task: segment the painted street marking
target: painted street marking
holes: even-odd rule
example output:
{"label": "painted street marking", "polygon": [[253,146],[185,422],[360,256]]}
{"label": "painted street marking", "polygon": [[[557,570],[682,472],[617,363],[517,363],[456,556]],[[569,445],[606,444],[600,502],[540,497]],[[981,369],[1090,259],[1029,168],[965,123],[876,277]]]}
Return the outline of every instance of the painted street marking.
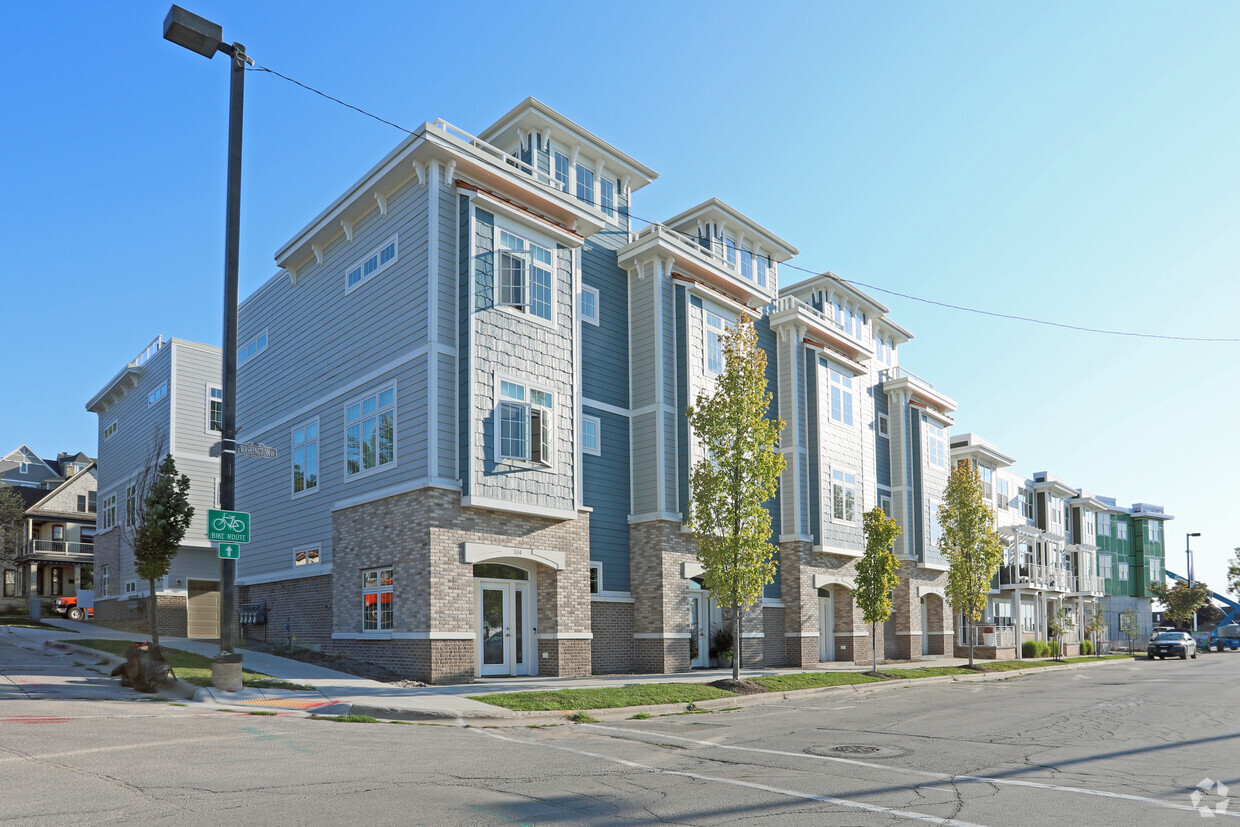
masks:
{"label": "painted street marking", "polygon": [[504,736],[488,730],[472,729],[468,731],[489,736],[496,739],[524,745],[542,747],[598,759],[645,771],[758,790],[778,795],[840,806],[912,820],[961,827],[981,827],[975,824],[911,811],[897,809],[829,796],[809,794],[741,780],[706,775],[684,771],[666,770],[615,757],[603,755],[560,745],[532,741]]}
{"label": "painted street marking", "polygon": [[[624,732],[648,738],[654,737],[685,742],[718,749],[773,755],[783,757],[822,760],[896,773],[952,782],[967,782],[1022,787],[1093,796],[1153,805],[1160,807],[1196,813],[1196,808],[1136,795],[1018,780],[979,776],[956,775],[878,764],[852,759],[806,753],[727,745],[660,732],[652,732],[615,727],[605,727],[593,724],[584,724],[580,726],[607,731]],[[1240,812],[1220,814],[1240,818]]]}

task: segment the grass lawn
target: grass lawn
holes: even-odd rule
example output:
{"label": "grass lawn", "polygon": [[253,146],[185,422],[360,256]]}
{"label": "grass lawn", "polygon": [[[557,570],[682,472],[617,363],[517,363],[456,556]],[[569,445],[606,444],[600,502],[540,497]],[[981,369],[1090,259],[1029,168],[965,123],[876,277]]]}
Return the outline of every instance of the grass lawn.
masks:
{"label": "grass lawn", "polygon": [[0,616],[0,626],[11,626],[25,628],[57,629],[60,631],[76,633],[76,630],[59,629],[60,628],[35,620],[31,620],[28,615],[18,615],[14,616]]}
{"label": "grass lawn", "polygon": [[519,711],[537,711],[599,709],[660,704],[689,703],[720,698],[735,697],[734,693],[695,683],[666,683],[662,684],[635,684],[630,686],[534,692],[498,693],[471,697],[471,699]]}
{"label": "grass lawn", "polygon": [[912,679],[947,676],[954,676],[977,675],[978,671],[958,666],[944,666],[913,668],[886,668],[880,666],[880,670],[883,674],[893,678],[906,679]]}
{"label": "grass lawn", "polygon": [[1064,658],[1059,661],[1034,659],[997,661],[976,661],[985,671],[994,672],[1001,672],[1060,665],[1131,658],[1132,656],[1125,653],[1106,655],[1100,657],[1086,656]]}
{"label": "grass lawn", "polygon": [[[166,647],[161,647],[165,658],[172,667],[178,677],[192,684],[206,687],[211,685],[211,659],[204,656]],[[243,686],[249,688],[263,688],[305,690],[312,690],[313,687],[281,680],[259,673],[243,669]],[[132,642],[128,641],[99,639],[84,639],[62,641],[102,651],[123,657]]]}
{"label": "grass lawn", "polygon": [[753,681],[771,691],[786,691],[844,685],[861,684],[875,682],[883,679],[857,672],[823,672],[798,673],[754,678]]}

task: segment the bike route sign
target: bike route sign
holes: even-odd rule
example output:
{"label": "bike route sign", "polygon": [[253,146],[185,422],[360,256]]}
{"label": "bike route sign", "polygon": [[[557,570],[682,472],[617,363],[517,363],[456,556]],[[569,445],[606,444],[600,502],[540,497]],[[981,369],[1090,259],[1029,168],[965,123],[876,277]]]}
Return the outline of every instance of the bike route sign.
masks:
{"label": "bike route sign", "polygon": [[209,509],[208,516],[208,540],[229,543],[250,543],[250,514],[246,512],[230,511]]}
{"label": "bike route sign", "polygon": [[220,543],[218,550],[218,555],[220,559],[239,559],[240,553],[240,545],[233,543]]}

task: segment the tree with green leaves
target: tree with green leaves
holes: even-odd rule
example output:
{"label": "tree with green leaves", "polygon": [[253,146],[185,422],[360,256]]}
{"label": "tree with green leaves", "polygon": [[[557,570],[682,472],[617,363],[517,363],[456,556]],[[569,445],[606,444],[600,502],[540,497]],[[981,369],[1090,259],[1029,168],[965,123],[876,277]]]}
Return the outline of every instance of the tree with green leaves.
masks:
{"label": "tree with green leaves", "polygon": [[1228,563],[1227,577],[1228,591],[1237,598],[1240,599],[1240,547],[1236,547],[1232,558]]}
{"label": "tree with green leaves", "polygon": [[1060,660],[1063,652],[1063,639],[1066,634],[1075,624],[1075,617],[1073,612],[1069,607],[1063,606],[1051,614],[1047,622],[1048,630],[1056,645],[1052,653],[1055,660]]}
{"label": "tree with green leaves", "polygon": [[1197,581],[1191,586],[1182,581],[1176,581],[1174,585],[1169,587],[1164,583],[1150,583],[1149,592],[1165,605],[1165,616],[1177,625],[1186,627],[1191,624],[1192,618],[1198,609],[1208,604],[1210,591],[1205,582]]}
{"label": "tree with green leaves", "polygon": [[23,501],[15,488],[0,485],[0,579],[4,572],[15,572],[15,581],[20,581],[22,575],[16,563],[16,558],[24,541],[24,527],[25,517]]}
{"label": "tree with green leaves", "polygon": [[871,625],[872,663],[872,674],[877,674],[878,654],[876,643],[876,625],[886,621],[892,612],[891,592],[899,585],[899,562],[891,549],[901,530],[896,521],[888,517],[881,507],[876,506],[864,514],[863,528],[866,546],[864,555],[857,565],[856,587],[853,598],[862,610],[864,621]]}
{"label": "tree with green leaves", "polygon": [[1105,617],[1101,610],[1095,606],[1089,611],[1082,629],[1083,633],[1087,636],[1091,643],[1095,657],[1100,654],[1100,637],[1105,634],[1106,628]]}
{"label": "tree with green leaves", "polygon": [[738,680],[741,657],[741,613],[760,599],[764,586],[773,581],[775,548],[770,541],[772,520],[764,504],[774,497],[786,458],[776,450],[784,422],[767,417],[772,397],[766,386],[766,354],[757,347],[757,335],[751,322],[741,319],[721,337],[725,365],[713,393],[702,392],[685,413],[703,454],[690,471],[691,499],[687,525],[697,539],[697,557],[703,568],[703,584],[722,605],[730,610],[734,639],[733,678]]}
{"label": "tree with green leaves", "polygon": [[1130,608],[1121,613],[1120,618],[1120,632],[1129,640],[1129,653],[1133,655],[1135,639],[1139,633],[1139,623],[1138,614],[1135,609]]}
{"label": "tree with green leaves", "polygon": [[[983,616],[991,586],[991,581],[1003,560],[1004,544],[994,528],[994,513],[984,500],[980,473],[968,461],[962,461],[952,470],[938,514],[941,531],[940,547],[949,564],[948,581],[945,591],[955,613],[963,618],[969,627]],[[969,631],[969,668],[974,668],[974,635]]]}
{"label": "tree with green leaves", "polygon": [[167,575],[172,561],[177,555],[182,540],[192,520],[194,509],[189,503],[190,480],[186,474],[178,475],[174,459],[169,453],[160,465],[146,492],[142,509],[138,512],[133,544],[136,571],[139,577],[149,582],[149,614],[152,642],[158,647],[156,581]]}

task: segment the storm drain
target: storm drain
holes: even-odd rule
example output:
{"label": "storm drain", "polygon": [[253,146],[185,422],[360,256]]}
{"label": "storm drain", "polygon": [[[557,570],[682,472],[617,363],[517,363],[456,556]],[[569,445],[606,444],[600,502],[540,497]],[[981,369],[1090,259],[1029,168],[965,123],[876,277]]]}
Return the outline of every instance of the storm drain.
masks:
{"label": "storm drain", "polygon": [[885,746],[850,744],[842,745],[816,745],[808,747],[803,751],[808,754],[832,757],[894,758],[905,755],[908,750]]}

